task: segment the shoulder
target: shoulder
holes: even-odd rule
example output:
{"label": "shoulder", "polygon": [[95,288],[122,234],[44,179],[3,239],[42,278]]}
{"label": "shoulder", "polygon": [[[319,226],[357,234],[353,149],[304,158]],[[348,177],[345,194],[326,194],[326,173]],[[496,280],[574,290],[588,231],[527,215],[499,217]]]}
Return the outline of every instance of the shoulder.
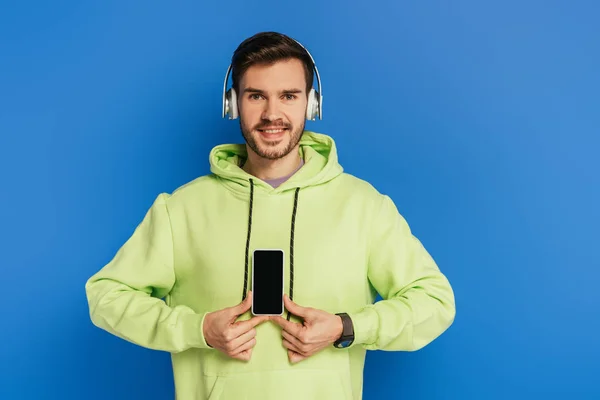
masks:
{"label": "shoulder", "polygon": [[217,183],[218,178],[212,174],[209,174],[200,176],[177,187],[170,192],[162,192],[156,197],[156,202],[168,205],[172,205],[192,200],[196,201],[201,193],[206,193],[206,191],[214,187]]}
{"label": "shoulder", "polygon": [[340,184],[346,189],[353,192],[351,193],[355,196],[357,196],[369,201],[381,201],[383,196],[384,196],[373,184],[366,180],[358,177],[354,175],[344,172],[339,177]]}
{"label": "shoulder", "polygon": [[343,173],[340,177],[345,194],[357,201],[368,210],[368,214],[374,219],[386,219],[394,217],[401,213],[396,202],[391,195],[387,194],[379,189],[371,182],[348,173]]}
{"label": "shoulder", "polygon": [[190,195],[198,191],[206,190],[205,189],[217,184],[217,177],[213,174],[208,174],[206,175],[200,176],[188,182],[181,185],[174,190],[171,195],[173,197],[185,197]]}

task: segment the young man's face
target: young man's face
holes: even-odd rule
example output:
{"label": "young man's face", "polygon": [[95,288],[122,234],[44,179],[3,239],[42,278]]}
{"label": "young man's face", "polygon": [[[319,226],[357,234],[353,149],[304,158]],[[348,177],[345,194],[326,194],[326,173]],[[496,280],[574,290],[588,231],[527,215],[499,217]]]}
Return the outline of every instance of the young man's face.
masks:
{"label": "young man's face", "polygon": [[307,101],[306,84],[304,67],[301,61],[297,59],[283,60],[270,65],[254,65],[247,69],[240,81],[239,87],[238,102],[241,129],[248,146],[261,157],[274,160],[285,156],[295,149],[302,135],[305,125]]}

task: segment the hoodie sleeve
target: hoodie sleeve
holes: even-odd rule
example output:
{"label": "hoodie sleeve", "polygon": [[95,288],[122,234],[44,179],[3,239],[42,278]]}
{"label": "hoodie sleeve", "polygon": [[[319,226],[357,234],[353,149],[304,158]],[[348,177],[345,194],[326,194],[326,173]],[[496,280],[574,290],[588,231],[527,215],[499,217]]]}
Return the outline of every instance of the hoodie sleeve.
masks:
{"label": "hoodie sleeve", "polygon": [[354,324],[355,340],[352,346],[361,345],[368,350],[413,351],[421,349],[440,335],[453,323],[455,315],[455,301],[453,291],[448,281],[419,240],[413,236],[405,219],[401,216],[392,200],[387,196],[381,196],[381,203],[378,214],[374,219],[370,241],[368,275],[370,283],[381,296],[382,300],[349,314]]}
{"label": "hoodie sleeve", "polygon": [[169,196],[163,193],[158,196],[132,235],[118,251],[112,260],[86,282],[85,287],[91,319],[94,325],[125,340],[147,348],[175,353],[192,348],[211,348],[206,344],[203,333],[204,314],[197,314],[191,308],[181,305],[174,307],[169,306],[161,299],[169,294],[175,282],[173,259],[173,247],[171,227],[166,201]]}

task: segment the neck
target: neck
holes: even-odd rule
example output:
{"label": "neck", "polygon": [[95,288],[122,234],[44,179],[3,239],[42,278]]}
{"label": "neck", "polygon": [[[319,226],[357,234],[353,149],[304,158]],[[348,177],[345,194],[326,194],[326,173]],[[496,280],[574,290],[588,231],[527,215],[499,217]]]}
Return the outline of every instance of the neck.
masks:
{"label": "neck", "polygon": [[298,169],[301,163],[301,158],[297,147],[289,153],[289,154],[282,158],[274,160],[266,159],[261,157],[249,148],[248,149],[248,157],[242,169],[249,174],[254,176],[262,180],[269,180],[281,178],[289,175]]}

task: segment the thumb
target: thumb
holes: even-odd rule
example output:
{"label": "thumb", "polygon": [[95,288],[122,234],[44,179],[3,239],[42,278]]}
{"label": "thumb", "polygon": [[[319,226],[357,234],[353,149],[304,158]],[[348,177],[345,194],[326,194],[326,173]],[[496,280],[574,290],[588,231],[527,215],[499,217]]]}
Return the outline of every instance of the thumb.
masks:
{"label": "thumb", "polygon": [[305,318],[307,317],[309,312],[308,308],[307,308],[300,306],[292,301],[286,293],[284,296],[284,303],[286,308],[293,314],[300,317]]}
{"label": "thumb", "polygon": [[246,297],[242,302],[235,306],[231,308],[231,315],[232,317],[236,317],[246,312],[251,308],[252,300],[252,293],[253,292],[249,291]]}

